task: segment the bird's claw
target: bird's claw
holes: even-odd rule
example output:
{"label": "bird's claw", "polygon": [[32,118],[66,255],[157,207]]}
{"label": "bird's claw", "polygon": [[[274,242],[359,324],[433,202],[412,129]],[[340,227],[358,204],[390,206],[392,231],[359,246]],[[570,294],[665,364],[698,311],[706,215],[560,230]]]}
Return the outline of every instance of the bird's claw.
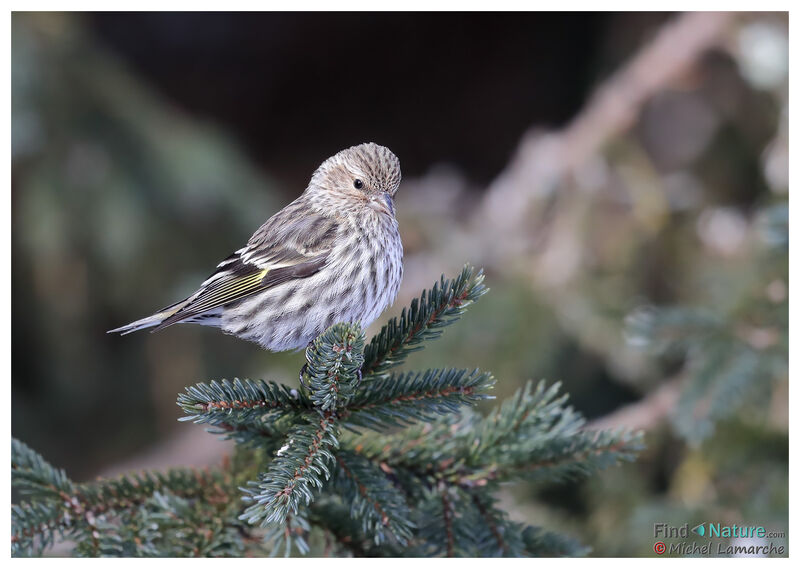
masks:
{"label": "bird's claw", "polygon": [[308,365],[307,363],[302,366],[302,367],[299,373],[299,380],[302,387],[308,390],[309,388],[304,379],[304,376],[307,371]]}

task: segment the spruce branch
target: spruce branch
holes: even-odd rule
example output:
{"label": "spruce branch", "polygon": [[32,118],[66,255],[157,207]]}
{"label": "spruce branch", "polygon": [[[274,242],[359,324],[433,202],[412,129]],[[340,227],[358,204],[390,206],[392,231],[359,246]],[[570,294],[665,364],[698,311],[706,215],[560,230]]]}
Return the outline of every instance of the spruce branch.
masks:
{"label": "spruce branch", "polygon": [[69,527],[71,520],[61,508],[49,501],[39,501],[32,503],[11,504],[11,525],[12,529],[11,538],[11,551],[13,557],[26,556],[37,556],[53,544],[57,535],[63,535],[63,530]]}
{"label": "spruce branch", "polygon": [[[17,556],[37,553],[53,543],[56,535],[74,537],[81,545],[79,552],[88,555],[101,555],[108,543],[102,542],[100,528],[104,523],[107,528],[120,526],[106,521],[106,517],[135,513],[157,493],[168,494],[212,505],[228,505],[235,478],[226,472],[188,469],[174,469],[164,473],[156,472],[135,474],[77,484],[68,479],[63,471],[55,469],[37,453],[22,443],[12,439],[12,485],[36,502],[24,502],[12,506],[12,553]],[[120,543],[126,543],[123,538],[119,537]]]}
{"label": "spruce branch", "polygon": [[178,420],[217,425],[233,425],[250,423],[253,419],[262,420],[270,415],[279,416],[292,412],[300,412],[309,408],[300,393],[285,386],[261,380],[240,379],[236,378],[233,382],[227,380],[213,381],[207,384],[201,383],[186,388],[186,392],[178,395],[177,403],[187,415]]}
{"label": "spruce branch", "polygon": [[417,534],[417,540],[406,555],[417,556],[479,557],[510,557],[584,555],[588,550],[573,539],[510,520],[505,512],[497,508],[495,498],[479,489],[467,489],[441,484],[425,492],[417,509],[421,527]]}
{"label": "spruce branch", "polygon": [[264,538],[264,542],[270,544],[271,548],[270,556],[274,557],[278,555],[282,552],[284,557],[289,557],[294,549],[300,554],[304,555],[308,553],[310,549],[308,542],[308,536],[311,529],[311,525],[308,519],[308,512],[306,506],[301,504],[297,513],[293,514],[288,514],[284,525],[275,524],[270,526]]}
{"label": "spruce branch", "polygon": [[206,431],[212,434],[218,435],[225,439],[233,439],[237,444],[264,451],[271,455],[280,448],[284,438],[291,427],[296,415],[281,417],[270,423],[259,420],[255,420],[249,423],[238,422],[234,423],[221,422]]}
{"label": "spruce branch", "polygon": [[350,506],[337,499],[324,499],[313,503],[310,509],[309,521],[315,526],[321,528],[332,546],[343,556],[364,557],[401,557],[407,555],[411,548],[407,545],[402,547],[398,542],[387,540],[378,546],[370,535],[365,533],[362,522],[352,517]]}
{"label": "spruce branch", "polygon": [[542,382],[535,386],[530,382],[497,410],[486,417],[463,411],[459,417],[447,416],[428,424],[416,425],[396,434],[379,436],[367,435],[343,438],[343,447],[395,470],[399,480],[412,480],[411,484],[419,484],[419,479],[429,486],[443,482],[466,489],[478,488],[514,479],[564,479],[590,474],[622,461],[631,460],[642,447],[642,434],[638,432],[616,431],[583,431],[584,419],[571,408],[565,405],[566,397],[558,395],[558,384],[548,387]]}
{"label": "spruce branch", "polygon": [[[536,448],[537,444],[523,443],[508,449],[511,459],[491,465],[461,478],[460,483],[467,486],[497,481],[501,482],[516,479],[562,481],[586,476],[622,462],[632,461],[637,453],[643,449],[642,432],[632,433],[622,430],[614,431],[583,431],[567,437],[552,438]],[[526,454],[528,458],[521,461],[518,457]]]}
{"label": "spruce branch", "polygon": [[560,534],[544,530],[541,528],[533,526],[528,526],[522,531],[521,536],[525,546],[525,554],[530,556],[545,557],[572,557],[587,555],[591,549],[582,545],[575,540]]}
{"label": "spruce branch", "polygon": [[464,427],[455,435],[469,451],[463,460],[467,466],[478,467],[461,479],[461,484],[471,485],[517,478],[536,479],[543,478],[560,479],[589,474],[623,461],[630,461],[642,447],[642,433],[620,429],[612,431],[588,431],[583,429],[585,422],[582,416],[566,404],[567,396],[558,396],[559,383],[548,388],[540,381],[534,389],[533,382],[529,382],[498,409],[476,423]]}
{"label": "spruce branch", "polygon": [[[703,308],[651,308],[637,310],[627,320],[628,341],[638,347],[645,348],[657,356],[678,356],[685,360],[681,393],[674,407],[671,419],[675,431],[692,445],[697,445],[713,434],[717,422],[731,415],[755,398],[768,396],[773,381],[785,376],[787,368],[788,338],[787,304],[783,302],[774,303],[757,297],[763,293],[742,299],[742,305],[726,314]],[[751,323],[753,308],[756,304],[760,320],[755,325]],[[762,291],[766,284],[760,282],[754,288]]]}
{"label": "spruce branch", "polygon": [[362,530],[365,535],[372,536],[376,545],[382,544],[391,536],[401,545],[405,545],[412,536],[414,525],[410,520],[411,514],[404,496],[388,479],[385,473],[375,464],[354,453],[340,452],[337,456],[337,467],[333,485],[344,504],[350,504],[350,517],[362,521]]}
{"label": "spruce branch", "polygon": [[460,407],[472,405],[482,400],[492,398],[486,392],[494,386],[495,381],[492,375],[478,370],[434,369],[423,372],[394,374],[365,384],[347,409],[346,422],[356,425],[377,429],[407,425],[417,421],[429,421],[440,415],[457,412]]}
{"label": "spruce branch", "polygon": [[453,547],[447,556],[517,557],[529,555],[521,536],[527,527],[523,524],[511,521],[505,512],[497,508],[495,499],[486,492],[456,488],[450,492],[455,505],[453,510],[458,516],[454,518],[453,539]]}
{"label": "spruce branch", "polygon": [[[470,496],[458,488],[444,483],[439,483],[435,487],[427,489],[422,496],[417,509],[420,530],[417,534],[420,538],[412,555],[420,556],[473,557],[477,555],[477,547],[476,533],[479,529],[480,521],[476,516],[477,511],[472,504]],[[478,555],[486,555],[485,550]]]}
{"label": "spruce branch", "polygon": [[364,355],[365,359],[362,371],[365,377],[382,377],[390,369],[402,364],[407,355],[422,348],[421,343],[426,340],[438,338],[443,332],[442,328],[454,323],[467,307],[489,290],[483,285],[484,275],[482,270],[477,270],[466,264],[459,276],[452,280],[445,280],[444,276],[428,291],[423,291],[420,297],[413,300],[409,308],[404,308],[399,318],[392,318],[366,346]]}
{"label": "spruce branch", "polygon": [[521,537],[520,524],[516,524],[508,520],[506,513],[496,507],[494,498],[483,493],[471,492],[470,496],[473,504],[477,511],[477,516],[482,523],[478,523],[475,533],[475,550],[483,552],[486,556],[509,557],[519,557],[525,553]]}
{"label": "spruce branch", "polygon": [[[484,503],[483,499],[477,495],[473,495],[472,499],[475,506],[478,510],[481,518],[485,521],[485,527],[491,535],[495,550],[500,556],[506,556],[510,551],[509,545],[504,537],[504,527],[502,513],[495,509],[492,505]],[[485,548],[490,552],[493,548]]]}
{"label": "spruce branch", "polygon": [[559,396],[560,383],[556,383],[548,387],[544,381],[540,381],[534,386],[534,382],[529,382],[501,405],[478,423],[474,428],[476,432],[476,443],[471,450],[471,459],[480,461],[486,453],[501,453],[504,446],[528,438],[524,435],[529,431],[538,436],[555,433],[569,435],[577,432],[584,424],[583,418],[571,408],[565,405],[568,398],[567,394]]}
{"label": "spruce branch", "polygon": [[682,359],[685,363],[681,372],[681,390],[670,410],[674,430],[690,444],[696,446],[714,433],[716,423],[746,406],[763,414],[774,384],[785,379],[788,372],[788,296],[785,291],[788,275],[788,205],[786,200],[761,208],[756,214],[748,236],[753,254],[748,272],[723,302],[719,300],[708,306],[639,307],[626,318],[626,330],[629,343],[647,350],[657,358]]}
{"label": "spruce branch", "polygon": [[307,505],[313,500],[315,490],[322,488],[324,481],[330,477],[331,472],[329,467],[334,459],[333,451],[338,447],[338,426],[332,411],[312,416],[309,421],[295,426],[290,431],[285,443],[265,473],[261,474],[259,482],[250,482],[248,488],[241,488],[245,494],[244,500],[251,504],[240,517],[251,524],[260,523],[262,527],[274,524],[284,524],[289,514],[296,515],[301,504]]}
{"label": "spruce branch", "polygon": [[231,511],[236,507],[234,501],[222,505],[202,500],[193,500],[179,497],[169,492],[156,492],[140,506],[127,511],[128,516],[124,523],[113,522],[106,516],[99,516],[95,522],[97,538],[90,548],[86,541],[79,545],[78,553],[87,556],[142,557],[163,557],[168,555],[184,557],[222,557],[242,555],[247,547],[256,548],[258,543],[246,535],[244,525],[236,520]]}
{"label": "spruce branch", "polygon": [[324,411],[333,410],[346,404],[354,396],[358,381],[358,374],[364,362],[364,335],[358,323],[352,325],[341,323],[333,325],[316,338],[306,350],[306,375],[309,380],[310,397],[314,405]]}
{"label": "spruce branch", "polygon": [[[272,382],[235,379],[195,384],[177,397],[187,420],[212,426],[211,432],[236,440],[237,449],[232,462],[217,470],[174,469],[165,473],[142,473],[77,485],[22,443],[12,444],[12,482],[30,501],[12,507],[12,551],[17,555],[39,552],[59,537],[76,541],[76,554],[91,556],[235,556],[269,551],[272,555],[309,554],[317,536],[327,540],[327,550],[357,556],[515,556],[580,552],[570,540],[509,520],[491,496],[502,482],[520,479],[555,480],[587,475],[623,460],[630,460],[641,445],[640,435],[623,431],[586,432],[584,418],[571,408],[557,385],[529,383],[485,418],[473,409],[475,403],[488,398],[495,381],[490,373],[464,369],[432,369],[422,372],[389,371],[424,340],[434,338],[484,291],[482,273],[467,266],[455,280],[442,280],[388,325],[366,346],[359,324],[338,323],[325,330],[307,349],[302,389],[296,390]],[[368,435],[357,432],[357,427],[373,430]],[[359,383],[360,371],[369,376]]]}
{"label": "spruce branch", "polygon": [[441,494],[442,510],[442,518],[444,530],[447,556],[452,558],[455,554],[455,544],[453,524],[453,518],[454,514],[450,500],[448,496],[448,492],[447,488],[442,488]]}
{"label": "spruce branch", "polygon": [[59,498],[72,493],[74,486],[62,469],[56,469],[38,453],[17,439],[12,438],[11,458],[12,474],[12,487],[16,488],[24,495],[31,498],[38,497],[42,498],[53,497]]}
{"label": "spruce branch", "polygon": [[234,481],[230,476],[219,471],[183,468],[170,470],[165,473],[157,472],[145,472],[121,476],[115,479],[103,479],[93,482],[77,485],[71,500],[80,511],[90,511],[96,515],[106,511],[131,507],[142,503],[158,492],[170,492],[180,497],[201,499],[211,502],[227,502],[228,490]]}
{"label": "spruce branch", "polygon": [[344,434],[342,441],[342,448],[358,454],[371,461],[380,464],[383,469],[391,469],[408,494],[415,494],[420,484],[430,487],[436,483],[437,464],[451,465],[453,461],[452,453],[454,449],[452,437],[454,429],[458,429],[458,418],[448,415],[430,423],[419,423],[395,433],[383,435],[367,434],[352,435]]}

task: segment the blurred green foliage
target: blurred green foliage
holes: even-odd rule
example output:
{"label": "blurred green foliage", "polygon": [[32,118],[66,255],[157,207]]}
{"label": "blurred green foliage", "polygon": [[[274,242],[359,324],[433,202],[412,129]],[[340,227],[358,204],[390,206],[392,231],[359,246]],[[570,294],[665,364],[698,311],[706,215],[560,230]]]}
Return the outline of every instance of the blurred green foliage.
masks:
{"label": "blurred green foliage", "polygon": [[[12,110],[13,312],[13,427],[59,462],[87,475],[108,459],[118,458],[151,441],[179,415],[171,399],[187,378],[229,371],[255,352],[233,342],[207,359],[209,334],[177,335],[176,344],[143,335],[124,341],[104,335],[107,329],[173,301],[206,277],[214,259],[224,258],[280,205],[269,179],[249,165],[232,141],[212,127],[190,120],[163,103],[85,36],[75,17],[58,14],[16,14],[13,19]],[[126,400],[128,412],[121,415],[108,402]],[[86,455],[73,452],[78,440]]]}

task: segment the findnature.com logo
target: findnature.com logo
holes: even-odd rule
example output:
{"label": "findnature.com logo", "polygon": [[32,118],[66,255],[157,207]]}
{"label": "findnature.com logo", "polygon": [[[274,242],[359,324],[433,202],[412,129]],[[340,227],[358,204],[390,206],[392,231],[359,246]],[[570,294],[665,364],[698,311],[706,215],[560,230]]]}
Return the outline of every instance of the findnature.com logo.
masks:
{"label": "findnature.com logo", "polygon": [[[688,523],[678,526],[673,526],[668,523],[658,522],[654,524],[653,537],[662,540],[655,542],[653,549],[657,555],[706,556],[783,556],[786,552],[785,544],[776,544],[769,539],[785,539],[785,532],[773,532],[760,525],[745,525],[705,522],[690,528]],[[667,545],[663,539],[679,539],[683,540]],[[712,542],[713,539],[731,540],[729,542]],[[690,539],[690,532],[702,539]]]}

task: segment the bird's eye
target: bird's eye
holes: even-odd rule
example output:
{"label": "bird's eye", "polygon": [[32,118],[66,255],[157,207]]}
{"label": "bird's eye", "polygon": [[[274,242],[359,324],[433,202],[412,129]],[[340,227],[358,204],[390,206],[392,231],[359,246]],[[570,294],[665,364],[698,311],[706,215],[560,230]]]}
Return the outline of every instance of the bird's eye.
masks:
{"label": "bird's eye", "polygon": [[358,179],[354,180],[354,187],[359,190],[363,188],[364,184],[362,180]]}

